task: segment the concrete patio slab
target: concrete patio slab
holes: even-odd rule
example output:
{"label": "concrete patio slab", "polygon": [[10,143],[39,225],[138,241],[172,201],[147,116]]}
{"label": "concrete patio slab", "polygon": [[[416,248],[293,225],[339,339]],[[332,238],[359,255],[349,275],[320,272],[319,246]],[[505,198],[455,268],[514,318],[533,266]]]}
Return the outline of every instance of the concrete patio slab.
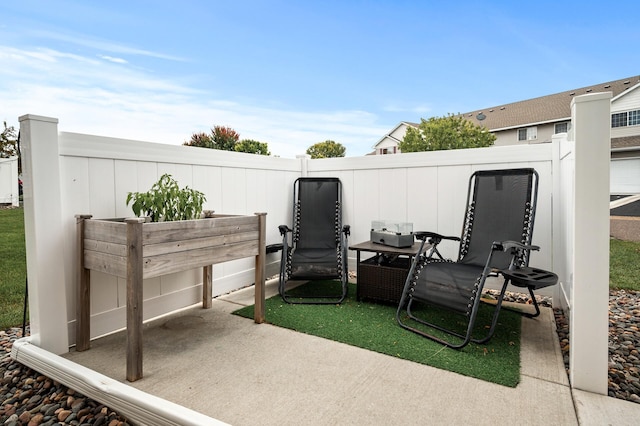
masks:
{"label": "concrete patio slab", "polygon": [[[232,425],[335,424],[560,424],[565,425],[578,424],[579,418],[587,422],[593,418],[589,406],[594,400],[584,396],[580,414],[576,412],[555,333],[552,311],[545,307],[539,319],[523,319],[521,383],[514,389],[324,339],[253,321],[229,314],[239,307],[253,303],[253,288],[247,288],[216,299],[209,311],[195,307],[144,325],[144,378],[129,384],[125,379],[125,334],[119,333],[93,341],[90,351],[68,353],[65,358],[150,394],[174,402]],[[269,283],[267,297],[275,293],[277,284]]]}
{"label": "concrete patio slab", "polygon": [[640,404],[613,398],[606,396],[573,389],[573,395],[580,425],[588,426],[613,425],[620,426],[634,426],[638,424],[640,420]]}

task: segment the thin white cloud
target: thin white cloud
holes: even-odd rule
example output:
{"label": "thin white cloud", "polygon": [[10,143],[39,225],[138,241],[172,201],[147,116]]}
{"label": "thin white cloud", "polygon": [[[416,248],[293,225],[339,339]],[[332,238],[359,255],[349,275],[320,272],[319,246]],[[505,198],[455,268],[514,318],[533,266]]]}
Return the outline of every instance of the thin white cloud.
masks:
{"label": "thin white cloud", "polygon": [[124,59],[120,58],[118,58],[106,55],[98,55],[98,57],[107,61],[113,62],[115,63],[124,64],[128,63],[128,61]]}
{"label": "thin white cloud", "polygon": [[184,62],[186,59],[174,55],[170,55],[159,52],[150,51],[108,41],[87,37],[86,35],[68,34],[44,30],[33,30],[28,33],[35,37],[42,38],[46,40],[54,40],[103,51],[114,53],[149,57],[174,61]]}
{"label": "thin white cloud", "polygon": [[377,124],[375,115],[365,111],[340,110],[336,111],[302,112],[290,107],[275,108],[255,107],[266,103],[256,100],[241,103],[219,98],[189,86],[157,77],[152,73],[130,68],[124,62],[86,57],[48,49],[19,49],[0,45],[0,60],[13,66],[0,68],[0,98],[10,100],[1,111],[9,123],[16,125],[18,117],[27,113],[59,118],[59,130],[173,144],[180,144],[188,140],[193,132],[208,131],[214,125],[230,126],[240,133],[241,138],[253,139],[268,143],[272,154],[288,158],[303,153],[313,144],[329,139],[342,143],[347,149],[347,155],[363,155],[371,151],[371,147],[389,128]]}

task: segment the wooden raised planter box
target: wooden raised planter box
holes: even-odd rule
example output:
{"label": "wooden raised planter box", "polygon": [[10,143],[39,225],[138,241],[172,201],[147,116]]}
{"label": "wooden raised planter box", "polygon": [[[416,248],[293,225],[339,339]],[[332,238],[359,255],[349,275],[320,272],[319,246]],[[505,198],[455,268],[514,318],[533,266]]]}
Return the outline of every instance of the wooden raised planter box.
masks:
{"label": "wooden raised planter box", "polygon": [[127,279],[126,327],[127,331],[127,380],[134,381],[142,378],[142,331],[143,279],[196,268],[203,267],[203,308],[210,308],[212,301],[212,265],[237,259],[255,256],[255,310],[254,319],[256,323],[264,323],[265,237],[266,213],[257,213],[253,216],[214,215],[210,218],[182,221],[150,223],[141,218],[97,220],[85,215],[76,215],[78,265],[77,284],[76,351],[84,351],[90,348],[90,270],[98,271]]}

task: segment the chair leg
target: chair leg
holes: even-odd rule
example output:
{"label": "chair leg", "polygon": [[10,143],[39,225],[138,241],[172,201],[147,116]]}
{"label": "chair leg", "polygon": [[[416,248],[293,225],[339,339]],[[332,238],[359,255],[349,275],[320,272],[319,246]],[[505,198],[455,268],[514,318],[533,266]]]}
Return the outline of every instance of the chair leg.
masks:
{"label": "chair leg", "polygon": [[413,315],[411,311],[411,306],[414,300],[409,300],[405,311],[409,319],[426,326],[443,332],[455,337],[462,339],[462,342],[456,344],[433,335],[412,326],[402,321],[400,317],[401,308],[400,306],[396,313],[396,319],[398,324],[403,328],[424,337],[451,348],[454,349],[461,349],[467,345],[471,341],[469,328],[473,328],[473,325],[468,326],[467,332],[466,336],[455,332],[432,323],[425,321]]}
{"label": "chair leg", "polygon": [[[508,283],[508,280],[505,280],[497,301],[494,311],[490,328],[487,334],[484,338],[480,339],[471,339],[475,343],[482,344],[488,342],[495,332],[495,328],[497,324],[499,313],[502,308],[502,304]],[[508,307],[504,307],[505,311],[510,309]]]}
{"label": "chair leg", "polygon": [[540,309],[532,288],[528,287],[531,299],[535,309],[535,313],[531,314],[533,313],[522,312],[523,315],[529,318],[534,318],[539,316],[540,314]]}
{"label": "chair leg", "polygon": [[345,278],[349,275],[347,273],[343,273],[339,278],[341,282],[341,294],[316,295],[312,296],[304,296],[298,295],[294,296],[287,294],[285,289],[286,279],[283,279],[283,275],[281,275],[279,293],[281,297],[286,303],[293,304],[340,304],[348,297],[348,280]]}
{"label": "chair leg", "polygon": [[[470,315],[465,335],[453,331],[429,322],[422,320],[411,313],[411,309],[412,299],[407,304],[406,311],[408,318],[421,324],[441,331],[450,335],[462,339],[461,343],[455,344],[427,333],[402,322],[400,318],[401,304],[396,313],[396,318],[399,325],[404,328],[422,336],[454,349],[461,349],[471,342],[479,344],[483,344],[490,340],[495,331],[507,286],[509,280],[505,280],[492,316],[491,324],[487,333],[483,338],[475,339],[472,335],[479,306],[480,300],[478,299],[475,304]],[[504,309],[511,310],[505,306]]]}
{"label": "chair leg", "polygon": [[288,294],[283,290],[280,294],[282,298],[286,303],[293,304],[339,304],[343,302],[346,298],[348,291],[347,287],[343,286],[343,290],[341,296],[331,295],[303,296],[292,296]]}
{"label": "chair leg", "polygon": [[[535,310],[535,314],[518,309],[511,308],[506,306],[503,309],[517,313],[528,318],[534,318],[539,316],[541,312],[538,303],[534,294],[533,289],[530,285],[527,288],[529,292],[531,300]],[[501,293],[501,298],[506,289],[506,285],[509,281],[509,279],[505,279],[505,285]]]}

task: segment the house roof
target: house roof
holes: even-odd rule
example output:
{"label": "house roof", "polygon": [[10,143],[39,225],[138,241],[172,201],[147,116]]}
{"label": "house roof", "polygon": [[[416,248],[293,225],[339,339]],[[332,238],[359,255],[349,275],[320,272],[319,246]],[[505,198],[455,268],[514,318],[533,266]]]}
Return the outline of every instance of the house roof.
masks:
{"label": "house roof", "polygon": [[[460,115],[476,124],[480,124],[492,131],[500,130],[536,124],[565,120],[571,117],[570,105],[573,97],[589,93],[605,92],[610,91],[614,98],[640,83],[640,76],[632,77],[589,86],[513,103],[500,105],[484,109],[468,112]],[[530,121],[535,116],[535,122]]]}

